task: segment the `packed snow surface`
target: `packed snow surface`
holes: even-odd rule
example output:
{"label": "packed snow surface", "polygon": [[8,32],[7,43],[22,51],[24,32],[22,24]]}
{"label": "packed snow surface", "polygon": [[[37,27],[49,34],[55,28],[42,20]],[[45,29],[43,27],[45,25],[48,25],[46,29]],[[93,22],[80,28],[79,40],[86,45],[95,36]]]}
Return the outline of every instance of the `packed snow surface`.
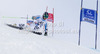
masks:
{"label": "packed snow surface", "polygon": [[16,29],[6,26],[5,19],[2,19],[1,17],[0,22],[0,54],[100,54],[100,52],[98,52],[98,51],[87,48],[86,48],[79,46],[76,45],[69,42],[63,41],[53,38],[53,36],[42,36],[34,34],[30,32]]}

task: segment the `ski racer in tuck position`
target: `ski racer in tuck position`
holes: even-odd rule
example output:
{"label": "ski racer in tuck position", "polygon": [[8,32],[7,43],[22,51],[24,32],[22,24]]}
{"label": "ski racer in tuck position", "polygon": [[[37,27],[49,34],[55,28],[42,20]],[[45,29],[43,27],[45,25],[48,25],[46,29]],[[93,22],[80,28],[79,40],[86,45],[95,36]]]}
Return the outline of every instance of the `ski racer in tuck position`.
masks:
{"label": "ski racer in tuck position", "polygon": [[35,31],[39,29],[43,26],[44,26],[44,32],[45,30],[44,36],[47,36],[48,29],[47,26],[47,19],[49,15],[48,12],[45,12],[42,17],[38,16],[32,16],[33,23],[35,24],[33,31],[35,32]]}

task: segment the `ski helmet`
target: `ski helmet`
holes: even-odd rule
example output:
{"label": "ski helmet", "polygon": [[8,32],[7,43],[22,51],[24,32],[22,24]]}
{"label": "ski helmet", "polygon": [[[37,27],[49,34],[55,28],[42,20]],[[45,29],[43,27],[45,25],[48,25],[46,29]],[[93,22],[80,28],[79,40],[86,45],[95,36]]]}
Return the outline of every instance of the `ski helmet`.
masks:
{"label": "ski helmet", "polygon": [[49,15],[48,12],[45,12],[43,15],[44,18],[48,18]]}

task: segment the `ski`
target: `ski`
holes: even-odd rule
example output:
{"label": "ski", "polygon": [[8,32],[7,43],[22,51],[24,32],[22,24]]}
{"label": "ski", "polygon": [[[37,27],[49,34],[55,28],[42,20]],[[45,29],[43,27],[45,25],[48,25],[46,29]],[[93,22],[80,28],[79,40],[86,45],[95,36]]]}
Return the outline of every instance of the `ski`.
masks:
{"label": "ski", "polygon": [[[8,26],[16,29],[23,30],[24,30],[24,28],[16,26],[9,24],[5,24]],[[29,31],[30,32],[31,32],[38,35],[42,35],[42,32],[41,32]]]}
{"label": "ski", "polygon": [[38,35],[42,35],[42,32],[41,32],[29,31],[31,32]]}
{"label": "ski", "polygon": [[21,27],[16,26],[9,24],[5,24],[8,26],[16,29],[23,30],[23,28]]}

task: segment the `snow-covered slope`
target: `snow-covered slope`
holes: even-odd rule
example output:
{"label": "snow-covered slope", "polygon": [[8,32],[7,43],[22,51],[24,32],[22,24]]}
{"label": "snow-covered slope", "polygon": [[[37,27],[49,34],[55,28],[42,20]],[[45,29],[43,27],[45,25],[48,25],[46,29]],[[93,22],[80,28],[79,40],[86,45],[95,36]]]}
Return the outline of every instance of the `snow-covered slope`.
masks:
{"label": "snow-covered slope", "polygon": [[8,23],[6,22],[10,20],[5,21],[5,19],[0,18],[0,54],[100,54],[100,52],[98,52],[94,50],[86,48],[72,44],[71,43],[62,41],[54,38],[50,36],[40,36],[26,31],[16,30],[18,29],[11,28],[5,25],[5,22]]}
{"label": "snow-covered slope", "polygon": [[[19,17],[27,17],[27,13],[30,19],[33,16],[38,15],[42,15],[46,10],[47,5],[48,7],[48,12],[51,13],[52,13],[52,8],[54,8],[54,19],[55,27],[54,25],[55,29],[54,27],[55,31],[54,29],[55,35],[54,33],[54,38],[55,38],[59,39],[58,38],[62,40],[62,39],[69,42],[77,44],[78,43],[79,29],[80,16],[81,0],[0,0],[0,17],[3,17],[7,19],[3,20],[8,23],[16,23],[17,22],[23,23],[23,20],[18,18]],[[95,25],[91,24],[87,22],[82,22],[81,39],[81,46],[87,47],[90,48],[94,48],[95,44]],[[98,0],[83,0],[83,8],[86,8],[96,10],[96,1]],[[98,35],[97,33],[98,37],[97,42],[97,50],[100,50],[100,26],[99,28],[100,24],[99,25],[100,21],[100,16],[99,12],[100,14],[100,9],[99,9],[98,9],[98,32],[97,30]],[[99,1],[99,3],[98,8],[100,7],[100,0]],[[8,18],[13,18],[11,19],[10,20],[10,22],[8,21],[9,19]],[[51,31],[49,34],[50,34],[53,32]]]}

